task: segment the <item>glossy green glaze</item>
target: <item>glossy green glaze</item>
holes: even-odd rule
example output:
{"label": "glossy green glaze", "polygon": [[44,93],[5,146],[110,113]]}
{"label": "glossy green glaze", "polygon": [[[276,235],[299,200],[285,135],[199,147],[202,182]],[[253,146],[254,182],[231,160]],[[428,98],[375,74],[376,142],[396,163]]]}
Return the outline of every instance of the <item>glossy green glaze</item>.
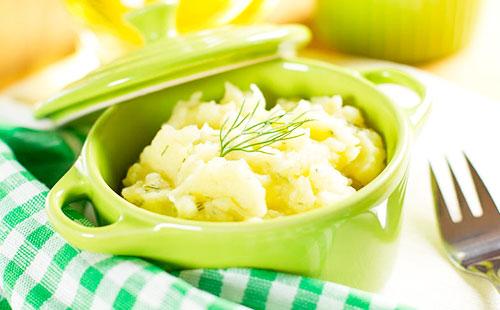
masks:
{"label": "glossy green glaze", "polygon": [[[377,70],[361,73],[310,60],[300,59],[285,60],[278,59],[203,78],[127,101],[106,111],[93,127],[80,157],[75,165],[52,189],[48,198],[48,216],[55,229],[73,245],[86,250],[116,254],[141,256],[164,263],[171,268],[200,268],[251,267],[277,270],[337,281],[355,287],[372,290],[378,289],[389,275],[395,254],[401,216],[411,144],[415,127],[410,120],[416,111],[397,108],[374,84],[388,82],[409,86],[423,98],[418,110],[427,112],[429,105],[424,87],[408,75],[394,70]],[[370,125],[383,134],[388,154],[388,164],[385,170],[372,182],[347,199],[337,204],[303,213],[258,223],[219,223],[192,221],[159,215],[137,207],[120,197],[121,182],[129,166],[136,161],[143,148],[148,145],[162,123],[168,120],[173,106],[179,99],[187,99],[195,91],[202,91],[205,99],[218,99],[223,95],[226,80],[246,90],[250,83],[257,83],[270,103],[279,97],[304,97],[339,94],[350,100],[363,111]],[[103,226],[95,228],[82,226],[68,219],[60,209],[65,203],[87,197],[93,203]]]}
{"label": "glossy green glaze", "polygon": [[66,87],[62,92],[40,104],[35,111],[35,118],[47,118],[58,124],[65,123],[90,113],[124,101],[192,80],[207,76],[279,57],[285,54],[294,53],[296,48],[304,45],[310,40],[310,32],[306,27],[298,25],[288,25],[228,26],[155,41],[151,37],[167,35],[153,32],[147,23],[151,20],[150,15],[168,15],[169,6],[159,6],[136,16],[129,16],[135,26],[144,31],[144,36],[150,42],[146,46],[94,71],[82,79]]}

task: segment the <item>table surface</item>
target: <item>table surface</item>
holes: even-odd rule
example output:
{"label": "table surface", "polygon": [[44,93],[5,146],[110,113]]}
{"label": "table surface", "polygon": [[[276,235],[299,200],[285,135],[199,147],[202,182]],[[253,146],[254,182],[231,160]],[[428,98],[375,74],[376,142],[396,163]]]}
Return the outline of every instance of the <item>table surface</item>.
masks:
{"label": "table surface", "polygon": [[[466,48],[447,58],[432,62],[419,65],[417,67],[453,82],[467,89],[473,90],[487,97],[500,101],[500,13],[500,0],[482,0],[483,4],[480,14],[479,22],[476,29],[476,33],[471,43]],[[280,0],[274,14],[270,16],[270,20],[278,22],[307,22],[312,18],[315,0]],[[306,52],[312,52],[318,57],[334,62],[348,60],[354,56],[339,53],[333,50],[314,47]]]}
{"label": "table surface", "polygon": [[[458,204],[451,188],[451,181],[445,173],[447,168],[444,159],[445,155],[451,160],[461,184],[468,190],[464,192],[475,215],[480,208],[474,195],[472,182],[461,154],[462,150],[466,152],[475,165],[496,201],[500,203],[500,188],[494,187],[498,180],[500,145],[491,145],[488,131],[500,132],[500,124],[495,120],[500,113],[500,105],[495,101],[488,99],[441,79],[424,74],[422,78],[433,95],[433,110],[418,139],[413,151],[413,157],[404,209],[399,253],[391,277],[381,292],[422,309],[500,309],[500,296],[489,282],[482,278],[458,270],[449,261],[440,238],[435,216],[428,171],[429,160],[437,170],[437,175],[451,209],[452,216],[459,217]],[[469,102],[475,102],[472,109]]]}

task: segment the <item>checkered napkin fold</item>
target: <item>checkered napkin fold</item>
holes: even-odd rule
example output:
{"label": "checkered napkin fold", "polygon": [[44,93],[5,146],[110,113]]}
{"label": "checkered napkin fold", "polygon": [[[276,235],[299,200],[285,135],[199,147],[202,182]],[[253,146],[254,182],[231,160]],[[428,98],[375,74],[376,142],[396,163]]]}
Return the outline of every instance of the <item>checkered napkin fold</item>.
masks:
{"label": "checkered napkin fold", "polygon": [[[0,126],[0,309],[69,309],[104,309],[108,308],[125,309],[247,309],[407,309],[407,307],[392,303],[380,297],[336,284],[303,277],[255,269],[232,268],[221,270],[210,269],[177,271],[168,273],[151,263],[136,257],[115,256],[85,252],[73,247],[54,231],[48,222],[44,207],[48,188],[58,180],[75,160],[86,134],[86,128],[67,128],[56,131],[41,131]],[[68,214],[76,221],[87,221],[79,213]]]}

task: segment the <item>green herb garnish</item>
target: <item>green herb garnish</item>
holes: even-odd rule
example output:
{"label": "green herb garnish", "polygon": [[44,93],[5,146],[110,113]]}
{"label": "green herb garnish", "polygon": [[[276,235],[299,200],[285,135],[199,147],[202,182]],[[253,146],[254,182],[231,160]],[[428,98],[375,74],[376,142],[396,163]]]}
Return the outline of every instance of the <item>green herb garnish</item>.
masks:
{"label": "green herb garnish", "polygon": [[203,211],[205,207],[204,208],[203,202],[197,202],[196,205],[196,207],[199,212]]}
{"label": "green herb garnish", "polygon": [[229,117],[225,120],[219,132],[220,150],[219,156],[223,157],[233,151],[254,152],[269,154],[261,149],[265,147],[280,141],[288,140],[302,136],[305,133],[293,134],[295,130],[313,119],[304,119],[305,113],[302,113],[286,123],[284,118],[288,115],[288,111],[278,115],[271,115],[268,119],[251,124],[257,110],[259,104],[258,102],[250,113],[243,114],[245,103],[244,100],[236,117],[227,130],[225,129],[229,122]]}
{"label": "green herb garnish", "polygon": [[161,188],[159,187],[154,185],[150,185],[146,184],[142,186],[144,187],[143,188],[147,190],[147,191],[150,190],[158,190]]}
{"label": "green herb garnish", "polygon": [[161,156],[163,156],[169,147],[169,145],[166,145],[162,151],[161,154]]}

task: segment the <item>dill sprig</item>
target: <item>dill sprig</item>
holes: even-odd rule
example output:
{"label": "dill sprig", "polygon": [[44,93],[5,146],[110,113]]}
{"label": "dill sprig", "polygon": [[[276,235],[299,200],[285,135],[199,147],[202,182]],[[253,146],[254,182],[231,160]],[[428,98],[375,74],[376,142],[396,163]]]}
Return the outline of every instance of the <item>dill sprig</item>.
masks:
{"label": "dill sprig", "polygon": [[233,151],[269,153],[261,149],[277,142],[293,139],[301,136],[305,133],[294,134],[294,131],[306,123],[313,120],[304,118],[305,112],[295,117],[291,121],[286,121],[284,117],[288,115],[287,111],[277,115],[271,115],[268,119],[251,124],[258,107],[259,101],[255,106],[250,113],[244,114],[245,100],[244,100],[235,118],[227,130],[225,129],[229,122],[229,117],[225,120],[219,131],[220,151],[220,157],[223,157]]}
{"label": "dill sprig", "polygon": [[156,186],[157,185],[144,184],[143,187],[146,191],[153,190],[160,190],[160,187]]}
{"label": "dill sprig", "polygon": [[165,145],[165,146],[161,153],[161,156],[163,156],[169,147],[169,145]]}

